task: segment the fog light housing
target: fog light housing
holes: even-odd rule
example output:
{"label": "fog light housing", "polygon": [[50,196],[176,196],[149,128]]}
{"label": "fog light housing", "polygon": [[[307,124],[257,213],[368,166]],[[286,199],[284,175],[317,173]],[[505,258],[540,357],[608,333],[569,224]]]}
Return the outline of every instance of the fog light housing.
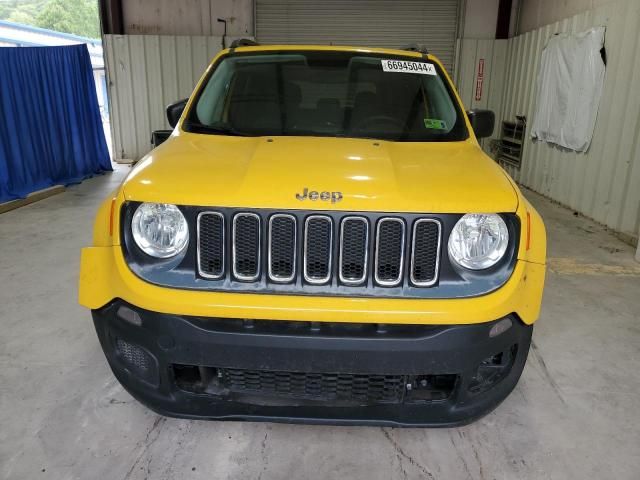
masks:
{"label": "fog light housing", "polygon": [[468,391],[473,394],[485,392],[493,387],[507,376],[513,366],[516,357],[517,349],[517,345],[513,344],[508,350],[497,353],[484,359],[479,365],[475,374],[470,380],[468,387]]}
{"label": "fog light housing", "polygon": [[123,367],[127,369],[129,373],[134,375],[143,381],[151,385],[157,386],[159,384],[158,373],[158,367],[156,359],[145,349],[131,342],[116,337],[114,340],[115,351],[116,355]]}

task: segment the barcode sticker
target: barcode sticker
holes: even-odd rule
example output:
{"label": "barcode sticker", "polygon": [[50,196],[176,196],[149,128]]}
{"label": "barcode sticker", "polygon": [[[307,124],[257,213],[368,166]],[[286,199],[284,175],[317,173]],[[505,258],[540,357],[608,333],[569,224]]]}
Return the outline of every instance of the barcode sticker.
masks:
{"label": "barcode sticker", "polygon": [[381,60],[382,67],[384,72],[416,73],[418,74],[437,75],[434,65],[430,63],[406,61],[400,60]]}

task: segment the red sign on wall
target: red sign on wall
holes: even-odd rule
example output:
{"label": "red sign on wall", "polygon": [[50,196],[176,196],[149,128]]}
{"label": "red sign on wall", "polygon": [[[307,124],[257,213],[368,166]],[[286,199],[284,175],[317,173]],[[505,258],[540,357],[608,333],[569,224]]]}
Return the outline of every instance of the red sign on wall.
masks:
{"label": "red sign on wall", "polygon": [[476,79],[475,98],[476,101],[480,101],[482,98],[483,85],[484,75],[484,62],[485,64],[484,58],[480,58],[478,62],[477,77]]}

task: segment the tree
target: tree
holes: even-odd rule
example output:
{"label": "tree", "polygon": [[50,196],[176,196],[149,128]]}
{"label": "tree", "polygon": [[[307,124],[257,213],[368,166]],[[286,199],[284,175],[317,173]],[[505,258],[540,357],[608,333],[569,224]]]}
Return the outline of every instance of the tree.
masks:
{"label": "tree", "polygon": [[7,20],[14,10],[18,9],[16,0],[0,0],[0,20]]}
{"label": "tree", "polygon": [[35,18],[49,0],[0,0],[0,19],[28,25],[35,25]]}
{"label": "tree", "polygon": [[4,20],[8,18],[11,14],[13,9],[13,7],[3,3],[0,3],[0,20]]}
{"label": "tree", "polygon": [[97,4],[97,0],[50,0],[36,17],[36,26],[61,32],[69,33],[91,38],[99,38],[100,34]]}
{"label": "tree", "polygon": [[34,25],[34,18],[31,13],[24,9],[17,9],[10,13],[7,19],[8,21],[27,25]]}

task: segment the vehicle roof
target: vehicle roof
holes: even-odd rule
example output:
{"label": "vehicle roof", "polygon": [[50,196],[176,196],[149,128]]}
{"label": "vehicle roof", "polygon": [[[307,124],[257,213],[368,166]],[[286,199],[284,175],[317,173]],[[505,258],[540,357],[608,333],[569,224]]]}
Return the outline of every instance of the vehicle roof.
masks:
{"label": "vehicle roof", "polygon": [[[357,46],[315,45],[296,44],[294,45],[279,45],[276,44],[272,45],[239,46],[233,50],[237,52],[251,52],[274,51],[325,51],[330,52],[334,51],[343,52],[370,53],[374,53],[398,56],[404,56],[419,59],[424,58],[425,54],[421,52],[408,50],[387,48],[378,48]],[[429,60],[440,61],[430,53],[426,55]]]}

